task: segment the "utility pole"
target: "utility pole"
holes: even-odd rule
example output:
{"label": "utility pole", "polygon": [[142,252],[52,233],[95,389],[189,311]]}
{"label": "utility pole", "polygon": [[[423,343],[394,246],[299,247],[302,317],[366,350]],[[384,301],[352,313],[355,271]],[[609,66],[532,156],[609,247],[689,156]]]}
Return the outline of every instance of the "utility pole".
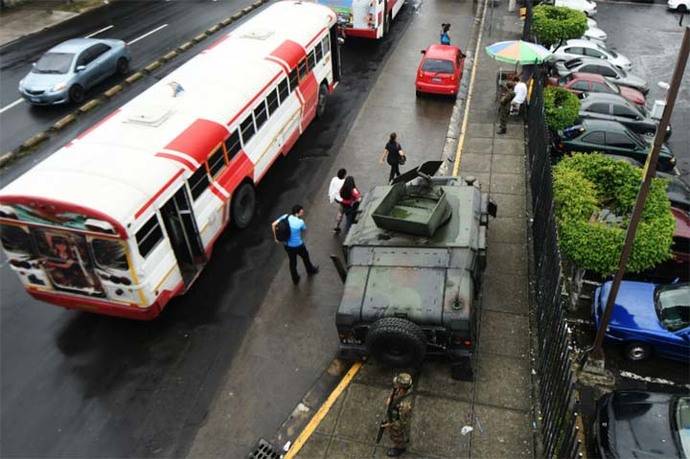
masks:
{"label": "utility pole", "polygon": [[589,365],[603,368],[604,362],[603,340],[613,309],[618,292],[633,245],[637,229],[650,187],[651,181],[656,172],[656,166],[661,146],[664,140],[667,129],[678,93],[690,51],[690,29],[686,26],[668,94],[665,108],[657,129],[652,149],[647,158],[643,172],[644,176],[631,217],[620,259],[618,269],[613,280],[598,330],[592,347],[587,356]]}

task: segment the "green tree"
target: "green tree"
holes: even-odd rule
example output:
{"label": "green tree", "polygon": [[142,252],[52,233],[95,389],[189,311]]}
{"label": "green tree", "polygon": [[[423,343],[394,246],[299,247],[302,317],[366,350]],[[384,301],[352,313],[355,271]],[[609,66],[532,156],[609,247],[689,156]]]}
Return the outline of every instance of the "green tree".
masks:
{"label": "green tree", "polygon": [[553,131],[557,131],[574,124],[579,116],[580,101],[576,95],[565,89],[560,87],[549,86],[544,89],[544,105],[545,121],[548,128]]}
{"label": "green tree", "polygon": [[582,37],[586,31],[587,25],[586,15],[582,12],[574,10],[570,8],[544,4],[540,4],[533,9],[532,24],[532,30],[539,42],[546,47],[557,45],[563,41]]}

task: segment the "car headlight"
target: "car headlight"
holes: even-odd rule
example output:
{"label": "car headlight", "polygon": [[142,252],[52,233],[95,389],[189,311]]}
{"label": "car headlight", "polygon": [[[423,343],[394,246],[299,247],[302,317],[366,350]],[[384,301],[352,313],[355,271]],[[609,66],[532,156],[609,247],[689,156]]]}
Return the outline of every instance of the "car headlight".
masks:
{"label": "car headlight", "polygon": [[53,86],[52,91],[54,92],[62,90],[66,88],[66,83],[62,82],[60,83],[58,83]]}
{"label": "car headlight", "polygon": [[21,81],[20,79],[19,86],[18,84],[20,90],[23,89],[24,85],[24,79],[22,79]]}

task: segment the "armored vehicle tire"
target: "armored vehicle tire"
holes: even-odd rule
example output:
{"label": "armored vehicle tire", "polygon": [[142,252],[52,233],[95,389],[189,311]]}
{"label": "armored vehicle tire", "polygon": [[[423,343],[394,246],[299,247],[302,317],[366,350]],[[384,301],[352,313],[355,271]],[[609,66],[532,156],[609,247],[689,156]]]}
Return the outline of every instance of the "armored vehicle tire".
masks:
{"label": "armored vehicle tire", "polygon": [[386,365],[394,367],[415,367],[420,365],[425,357],[426,347],[426,338],[424,332],[415,324],[406,319],[391,317],[380,319],[370,326],[366,340],[366,346],[369,353],[377,360]]}

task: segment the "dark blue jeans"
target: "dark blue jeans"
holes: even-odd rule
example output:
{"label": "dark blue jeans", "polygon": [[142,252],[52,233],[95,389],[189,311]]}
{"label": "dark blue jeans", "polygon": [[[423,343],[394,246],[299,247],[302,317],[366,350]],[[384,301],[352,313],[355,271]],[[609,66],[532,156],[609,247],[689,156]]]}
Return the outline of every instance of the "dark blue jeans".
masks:
{"label": "dark blue jeans", "polygon": [[314,273],[316,269],[310,261],[309,254],[304,244],[297,247],[289,247],[285,244],[285,249],[288,255],[289,259],[289,267],[292,279],[295,284],[299,281],[299,275],[297,271],[297,256],[301,257],[304,263],[307,273]]}

